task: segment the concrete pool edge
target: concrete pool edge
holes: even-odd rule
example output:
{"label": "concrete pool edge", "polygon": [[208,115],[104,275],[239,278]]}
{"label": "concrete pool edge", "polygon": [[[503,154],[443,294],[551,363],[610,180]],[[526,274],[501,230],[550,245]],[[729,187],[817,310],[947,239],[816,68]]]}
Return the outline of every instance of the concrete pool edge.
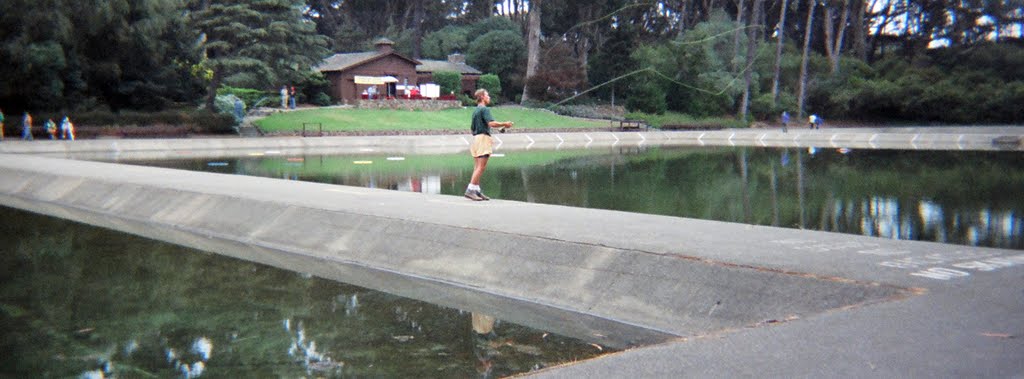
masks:
{"label": "concrete pool edge", "polygon": [[[809,130],[795,128],[787,133],[774,129],[736,129],[712,131],[678,131],[534,133],[527,132],[495,135],[496,151],[509,150],[588,148],[630,146],[743,146],[763,147],[944,150],[1024,150],[1024,127],[975,127],[971,128],[860,128]],[[45,155],[74,158],[107,159],[153,159],[195,156],[237,156],[252,153],[301,154],[335,154],[362,153],[370,151],[418,153],[454,153],[468,150],[469,142],[467,135],[398,135],[387,136],[224,138],[144,139],[106,139],[71,141],[22,141],[10,139],[0,144],[0,153]]]}

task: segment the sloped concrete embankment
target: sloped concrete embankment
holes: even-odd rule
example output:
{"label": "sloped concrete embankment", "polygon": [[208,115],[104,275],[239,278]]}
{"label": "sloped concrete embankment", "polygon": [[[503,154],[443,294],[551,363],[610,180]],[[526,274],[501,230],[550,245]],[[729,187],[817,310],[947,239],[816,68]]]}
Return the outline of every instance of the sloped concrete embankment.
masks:
{"label": "sloped concrete embankment", "polygon": [[[588,210],[495,200],[481,204],[460,198],[279,180],[38,157],[0,154],[0,204],[135,234],[462,309],[495,315],[500,318],[610,346],[625,347],[741,327],[889,299],[904,292],[897,287],[704,261],[693,250],[666,254],[590,242],[579,235],[621,228],[620,212]],[[502,226],[527,221],[544,233],[511,232]],[[630,223],[663,223],[668,217],[632,215]],[[540,221],[521,216],[530,213],[557,214]],[[672,235],[661,236],[671,243]]]}

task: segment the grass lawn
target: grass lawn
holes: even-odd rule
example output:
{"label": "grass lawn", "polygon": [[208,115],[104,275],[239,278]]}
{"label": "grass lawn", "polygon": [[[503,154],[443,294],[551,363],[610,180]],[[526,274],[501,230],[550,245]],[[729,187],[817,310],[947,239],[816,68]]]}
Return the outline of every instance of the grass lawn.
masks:
{"label": "grass lawn", "polygon": [[[276,113],[254,123],[265,132],[290,132],[301,131],[304,123],[321,123],[325,132],[355,132],[469,130],[473,107],[458,109],[451,109],[439,111],[414,111],[326,108]],[[495,119],[501,121],[510,120],[515,122],[515,128],[527,129],[604,128],[610,127],[608,121],[575,118],[558,115],[550,111],[516,107],[492,107],[491,112]]]}
{"label": "grass lawn", "polygon": [[728,128],[745,128],[749,126],[743,121],[723,117],[707,118],[696,118],[686,114],[674,112],[667,112],[661,115],[641,113],[634,113],[625,114],[626,119],[633,119],[644,120],[644,122],[651,126],[660,128],[664,125],[710,126],[720,126]]}

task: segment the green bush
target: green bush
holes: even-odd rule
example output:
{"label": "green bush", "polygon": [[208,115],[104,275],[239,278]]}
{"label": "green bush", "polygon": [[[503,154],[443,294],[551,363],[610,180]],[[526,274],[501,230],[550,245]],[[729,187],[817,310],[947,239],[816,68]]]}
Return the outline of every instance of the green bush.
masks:
{"label": "green bush", "polygon": [[248,107],[253,108],[263,99],[266,98],[279,99],[279,93],[275,91],[266,91],[248,88],[239,88],[223,86],[217,90],[218,96],[227,95],[232,95],[237,97],[243,101]]}
{"label": "green bush", "polygon": [[667,109],[666,99],[664,90],[658,86],[652,83],[643,83],[632,89],[631,93],[626,103],[626,108],[632,112],[640,112],[652,114],[664,114]]}
{"label": "green bush", "polygon": [[496,96],[500,96],[502,88],[499,76],[495,74],[485,74],[481,75],[477,82],[477,89],[486,89],[492,97]]}
{"label": "green bush", "polygon": [[323,92],[319,92],[314,96],[313,101],[314,104],[320,106],[329,106],[332,102],[330,96]]}
{"label": "green bush", "polygon": [[701,118],[696,118],[686,114],[669,111],[662,114],[652,114],[636,112],[632,112],[625,114],[625,119],[636,120],[641,120],[653,127],[660,128],[666,125],[680,125],[733,128],[745,128],[749,125],[745,121],[728,118],[717,117]]}
{"label": "green bush", "polygon": [[[235,113],[235,104],[236,100],[241,101],[238,97],[229,94],[227,95],[218,95],[215,99],[215,105],[219,113],[227,114],[232,115],[237,123],[241,123],[242,119],[238,117]],[[244,115],[244,110],[245,106],[243,101],[243,117]]]}
{"label": "green bush", "polygon": [[750,112],[756,120],[771,120],[779,115],[784,111],[791,109],[782,104],[772,104],[771,94],[769,93],[757,96],[750,104],[749,112]]}
{"label": "green bush", "polygon": [[457,95],[458,100],[460,101],[463,106],[475,106],[476,102],[474,98],[469,96],[470,95],[462,94],[461,93]]}
{"label": "green bush", "polygon": [[438,71],[433,73],[433,81],[440,86],[441,94],[446,95],[452,93],[461,94],[462,90],[461,83],[461,73],[450,71]]}
{"label": "green bush", "polygon": [[[235,119],[232,115],[189,109],[191,110],[168,110],[157,112],[143,112],[127,111],[116,113],[108,111],[94,111],[79,113],[71,113],[67,114],[76,125],[81,126],[110,127],[128,127],[132,126],[149,127],[175,125],[192,127],[193,132],[222,134],[234,132]],[[51,116],[56,120],[64,114]]]}
{"label": "green bush", "polygon": [[[296,86],[299,93],[298,102],[310,102],[317,105],[324,106],[331,104],[330,98],[326,95],[330,90],[330,83],[326,76],[319,72],[314,71],[310,71]],[[327,96],[326,102],[324,102],[320,95]],[[277,98],[279,101],[279,93],[276,93]]]}
{"label": "green bush", "polygon": [[194,131],[199,133],[216,134],[230,134],[235,133],[234,124],[235,118],[228,114],[208,112],[198,112],[190,114],[189,122],[192,126]]}

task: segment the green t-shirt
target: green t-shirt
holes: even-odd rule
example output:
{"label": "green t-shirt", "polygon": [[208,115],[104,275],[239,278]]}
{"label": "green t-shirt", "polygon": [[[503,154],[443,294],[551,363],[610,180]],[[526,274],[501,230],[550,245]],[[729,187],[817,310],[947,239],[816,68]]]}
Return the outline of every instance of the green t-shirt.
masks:
{"label": "green t-shirt", "polygon": [[478,105],[473,114],[472,119],[472,126],[471,124],[472,135],[485,134],[490,135],[490,128],[488,124],[494,120],[489,109],[485,106],[480,106]]}

